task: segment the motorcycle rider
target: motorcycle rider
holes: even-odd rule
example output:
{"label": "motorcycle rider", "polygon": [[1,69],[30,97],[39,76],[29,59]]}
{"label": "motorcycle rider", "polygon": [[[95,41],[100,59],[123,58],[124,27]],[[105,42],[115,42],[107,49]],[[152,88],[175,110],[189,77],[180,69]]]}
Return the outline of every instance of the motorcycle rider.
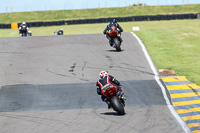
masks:
{"label": "motorcycle rider", "polygon": [[58,31],[59,35],[63,35],[63,29],[62,28]]}
{"label": "motorcycle rider", "polygon": [[101,97],[102,101],[106,102],[108,105],[108,109],[112,108],[111,107],[110,101],[102,94],[102,90],[101,89],[106,85],[110,83],[116,86],[118,90],[118,91],[121,95],[122,90],[123,91],[121,87],[120,86],[120,82],[113,77],[114,76],[108,75],[109,74],[105,71],[101,71],[99,74],[99,79],[96,83],[97,89],[97,94],[100,95],[101,95]]}
{"label": "motorcycle rider", "polygon": [[62,28],[58,31],[56,31],[55,30],[54,35],[63,35],[63,30]]}
{"label": "motorcycle rider", "polygon": [[[112,19],[114,20],[111,20],[110,25],[109,23],[103,32],[103,33],[108,39],[111,47],[113,45],[111,41],[111,36],[110,38],[109,32],[114,30],[118,30],[118,32],[120,36],[118,36],[120,43],[123,41],[121,37],[121,32],[123,32],[123,30],[121,26],[117,23],[116,19]],[[110,28],[112,27],[115,27],[115,29]]]}
{"label": "motorcycle rider", "polygon": [[[22,23],[19,28],[19,33],[21,37],[22,35],[23,34],[21,33],[26,32],[25,34],[27,35],[28,28],[26,24],[26,22],[22,22]],[[23,29],[24,25],[26,30],[24,31]]]}

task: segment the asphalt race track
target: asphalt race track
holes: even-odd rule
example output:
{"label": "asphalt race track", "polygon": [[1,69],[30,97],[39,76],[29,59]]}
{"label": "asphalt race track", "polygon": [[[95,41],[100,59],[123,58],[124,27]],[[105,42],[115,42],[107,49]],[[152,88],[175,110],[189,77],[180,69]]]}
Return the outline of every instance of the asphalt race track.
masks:
{"label": "asphalt race track", "polygon": [[[116,52],[115,49],[109,46],[108,41],[103,34],[81,35],[55,36],[33,37],[0,38],[0,95],[0,133],[80,133],[106,132],[110,133],[115,132],[134,133],[180,133],[185,132],[181,126],[169,110],[164,99],[160,87],[154,79],[154,75],[145,57],[141,47],[131,33],[123,33],[122,52]],[[118,116],[112,109],[108,110],[106,104],[102,102],[98,94],[97,96],[95,84],[98,79],[98,75],[101,70],[106,70],[120,81],[127,99],[125,108],[126,112],[126,116]]]}

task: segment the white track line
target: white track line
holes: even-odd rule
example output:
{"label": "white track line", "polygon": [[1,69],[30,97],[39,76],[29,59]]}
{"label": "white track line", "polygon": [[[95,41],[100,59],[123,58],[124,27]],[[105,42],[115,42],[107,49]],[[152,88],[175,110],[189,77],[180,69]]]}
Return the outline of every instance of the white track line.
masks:
{"label": "white track line", "polygon": [[153,61],[152,61],[150,56],[147,51],[145,46],[141,40],[135,33],[131,32],[130,32],[137,40],[138,42],[141,46],[147,60],[154,74],[154,77],[156,81],[161,88],[164,98],[166,101],[167,105],[169,109],[173,115],[177,120],[185,131],[187,133],[191,133],[191,130],[190,129],[186,124],[180,117],[176,112],[172,105],[171,104],[167,96],[167,94],[165,90],[165,88],[160,81],[160,78],[153,63]]}

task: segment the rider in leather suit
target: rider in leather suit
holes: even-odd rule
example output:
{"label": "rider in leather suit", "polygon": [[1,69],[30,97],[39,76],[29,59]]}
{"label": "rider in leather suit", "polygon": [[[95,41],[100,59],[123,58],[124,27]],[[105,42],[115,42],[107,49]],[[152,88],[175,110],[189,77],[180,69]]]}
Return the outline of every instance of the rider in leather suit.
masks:
{"label": "rider in leather suit", "polygon": [[[26,24],[26,22],[22,22],[22,23],[19,28],[19,34],[22,35],[22,32],[26,32],[27,35],[28,29],[28,28]],[[23,29],[23,25],[24,26],[26,27],[26,31],[21,30]]]}
{"label": "rider in leather suit", "polygon": [[112,28],[111,27],[115,26],[117,28],[118,32],[120,35],[118,38],[119,38],[120,43],[123,41],[121,37],[121,32],[123,32],[123,30],[121,26],[117,23],[116,19],[112,19],[114,20],[111,20],[110,24],[108,24],[104,31],[103,32],[103,33],[108,39],[111,46],[112,46],[110,34],[109,36],[108,31],[111,30],[112,32]]}
{"label": "rider in leather suit", "polygon": [[122,89],[120,86],[120,82],[113,77],[114,76],[108,75],[109,74],[105,71],[101,71],[99,74],[99,79],[96,83],[97,89],[97,94],[100,95],[101,95],[101,97],[102,101],[106,102],[108,105],[108,109],[109,109],[111,108],[110,103],[106,97],[102,94],[102,92],[101,88],[106,85],[110,83],[111,83],[117,87],[118,91],[118,92],[123,90]]}

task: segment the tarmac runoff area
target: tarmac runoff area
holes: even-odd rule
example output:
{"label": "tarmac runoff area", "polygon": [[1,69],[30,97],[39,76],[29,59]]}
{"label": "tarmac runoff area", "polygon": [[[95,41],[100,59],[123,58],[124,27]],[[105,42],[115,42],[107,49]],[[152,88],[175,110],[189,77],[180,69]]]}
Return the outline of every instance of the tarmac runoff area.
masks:
{"label": "tarmac runoff area", "polygon": [[[124,41],[122,44],[122,52],[115,52],[115,49],[109,46],[108,41],[103,34],[79,35],[57,36],[4,38],[0,38],[0,83],[1,87],[0,92],[0,132],[29,133],[43,132],[54,133],[79,132],[83,133],[94,132],[100,132],[153,133],[178,133],[189,132],[186,126],[177,119],[169,108],[172,105],[166,102],[166,97],[169,98],[169,94],[163,94],[163,90],[155,79],[155,75],[147,59],[137,38],[130,33],[123,33],[122,36]],[[108,110],[106,104],[102,102],[99,95],[97,96],[95,84],[98,79],[98,73],[102,70],[106,70],[120,81],[127,99],[125,109],[127,114],[123,116],[118,116],[112,109]]]}

